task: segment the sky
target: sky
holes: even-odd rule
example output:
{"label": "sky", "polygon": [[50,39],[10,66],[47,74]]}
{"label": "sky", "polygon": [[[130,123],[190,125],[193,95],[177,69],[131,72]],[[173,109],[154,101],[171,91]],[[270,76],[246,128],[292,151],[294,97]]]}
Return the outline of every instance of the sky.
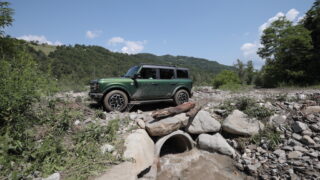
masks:
{"label": "sky", "polygon": [[30,41],[35,40],[53,45],[69,45],[80,44],[101,46],[113,51],[131,54],[142,53],[150,53],[158,55],[179,55],[203,58],[217,61],[222,64],[233,65],[238,58],[243,61],[252,60],[256,68],[261,67],[265,62],[257,56],[256,51],[261,45],[259,41],[263,30],[279,17],[284,16],[295,23],[304,16],[313,4],[314,0],[184,0],[76,0],[8,0],[15,11],[13,23],[11,27],[6,28],[6,33],[13,37]]}

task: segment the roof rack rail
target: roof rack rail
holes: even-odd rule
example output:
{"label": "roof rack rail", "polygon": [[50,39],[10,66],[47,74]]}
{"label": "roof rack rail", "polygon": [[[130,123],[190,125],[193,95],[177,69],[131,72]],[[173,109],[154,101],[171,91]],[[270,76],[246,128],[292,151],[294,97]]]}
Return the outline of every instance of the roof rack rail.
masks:
{"label": "roof rack rail", "polygon": [[140,63],[140,65],[144,65],[157,66],[163,66],[174,67],[178,67],[175,65],[170,65],[160,64],[156,64],[144,63]]}

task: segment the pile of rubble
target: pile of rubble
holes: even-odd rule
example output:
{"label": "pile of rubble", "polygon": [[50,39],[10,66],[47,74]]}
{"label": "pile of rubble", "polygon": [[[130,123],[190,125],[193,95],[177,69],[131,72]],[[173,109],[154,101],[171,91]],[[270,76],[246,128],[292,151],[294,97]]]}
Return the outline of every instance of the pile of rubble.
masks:
{"label": "pile of rubble", "polygon": [[[157,149],[157,143],[164,138],[169,139],[176,133],[188,136],[193,146],[205,151],[223,154],[233,158],[235,166],[240,170],[255,178],[266,179],[297,179],[301,178],[312,179],[317,179],[320,175],[320,95],[317,91],[312,93],[304,94],[299,93],[292,96],[290,101],[286,101],[278,97],[270,98],[259,98],[258,105],[265,107],[273,111],[275,114],[263,121],[255,118],[251,118],[243,112],[236,109],[226,116],[224,116],[225,110],[219,108],[216,103],[209,103],[203,104],[191,102],[178,106],[155,111],[151,113],[137,112],[130,113],[129,116],[137,125],[139,129],[130,134],[125,141],[125,148],[124,157],[128,159],[135,159],[130,165],[119,165],[122,170],[123,166],[130,170],[132,179],[136,179],[138,177],[142,179],[155,179],[157,175],[157,166],[159,162],[159,157],[161,149]],[[274,130],[266,136],[260,135],[271,129]],[[111,177],[112,170],[103,177]],[[259,137],[257,141],[253,141],[253,137]],[[117,179],[121,179],[118,174]],[[273,147],[269,145],[273,143]]]}

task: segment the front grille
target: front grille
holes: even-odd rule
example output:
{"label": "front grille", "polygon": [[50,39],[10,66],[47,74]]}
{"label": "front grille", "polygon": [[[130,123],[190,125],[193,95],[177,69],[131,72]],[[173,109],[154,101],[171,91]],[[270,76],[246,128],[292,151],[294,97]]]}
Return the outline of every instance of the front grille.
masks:
{"label": "front grille", "polygon": [[92,82],[91,84],[90,82],[90,92],[94,92],[98,90],[99,86],[100,85],[96,82]]}

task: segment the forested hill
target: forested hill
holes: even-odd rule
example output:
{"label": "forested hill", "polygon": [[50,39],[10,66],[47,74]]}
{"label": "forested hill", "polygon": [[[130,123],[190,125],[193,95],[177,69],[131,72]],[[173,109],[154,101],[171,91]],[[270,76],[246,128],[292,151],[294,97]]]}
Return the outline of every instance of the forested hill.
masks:
{"label": "forested hill", "polygon": [[173,65],[190,68],[192,77],[196,84],[208,84],[212,80],[213,76],[223,70],[231,70],[235,67],[218,64],[216,61],[210,61],[205,59],[182,56],[173,56],[169,55],[159,56],[144,53],[140,54],[131,55],[120,53],[110,51],[102,47],[96,46],[87,46],[83,45],[65,46],[52,47],[51,53],[49,45],[37,45],[33,42],[30,46],[37,59],[40,64],[40,67],[44,70],[48,67],[50,67],[54,76],[64,84],[71,83],[78,83],[85,84],[89,82],[89,80],[94,79],[108,77],[115,77],[123,75],[130,67],[141,63],[145,63],[167,65]]}

